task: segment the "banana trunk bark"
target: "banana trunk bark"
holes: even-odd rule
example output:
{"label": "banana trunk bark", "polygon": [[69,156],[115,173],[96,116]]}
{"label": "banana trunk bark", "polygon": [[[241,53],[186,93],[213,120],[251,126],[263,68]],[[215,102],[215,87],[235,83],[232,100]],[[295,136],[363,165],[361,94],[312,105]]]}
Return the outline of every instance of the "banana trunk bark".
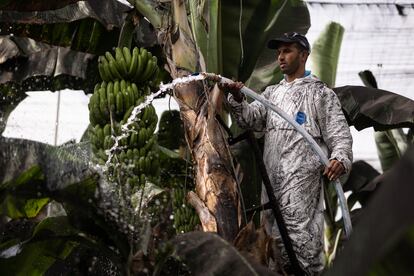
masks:
{"label": "banana trunk bark", "polygon": [[197,211],[204,231],[216,232],[225,239],[232,242],[238,233],[240,224],[241,212],[237,182],[235,178],[233,159],[230,152],[225,133],[215,116],[221,109],[223,98],[223,94],[216,85],[211,91],[200,81],[175,86],[174,96],[180,108],[180,113],[184,125],[186,140],[192,155],[195,179],[195,193],[191,192],[187,195],[187,199]]}

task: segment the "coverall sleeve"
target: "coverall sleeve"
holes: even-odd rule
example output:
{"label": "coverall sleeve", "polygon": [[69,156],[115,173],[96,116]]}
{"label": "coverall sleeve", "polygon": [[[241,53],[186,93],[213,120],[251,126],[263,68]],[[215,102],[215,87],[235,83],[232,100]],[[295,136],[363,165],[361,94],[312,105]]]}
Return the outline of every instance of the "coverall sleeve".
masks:
{"label": "coverall sleeve", "polygon": [[[260,132],[265,130],[266,124],[267,111],[263,104],[258,101],[255,101],[249,104],[245,99],[240,103],[235,100],[231,94],[229,94],[228,99],[232,112],[237,123],[241,128],[250,129],[255,131]],[[262,95],[267,98],[269,93],[269,88],[266,88]]]}
{"label": "coverall sleeve", "polygon": [[330,152],[331,152],[329,160],[335,159],[343,163],[346,175],[350,172],[353,158],[352,149],[352,138],[349,127],[341,108],[339,100],[334,92],[326,86],[324,86],[320,95],[316,102],[317,114],[318,121],[321,129],[323,139],[327,145]]}

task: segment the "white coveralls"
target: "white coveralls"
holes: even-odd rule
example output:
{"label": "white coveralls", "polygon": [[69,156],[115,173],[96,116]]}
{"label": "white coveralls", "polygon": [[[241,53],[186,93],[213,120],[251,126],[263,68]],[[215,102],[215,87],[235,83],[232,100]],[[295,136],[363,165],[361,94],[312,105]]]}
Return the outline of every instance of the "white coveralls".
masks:
{"label": "white coveralls", "polygon": [[[289,235],[292,241],[294,250],[303,269],[310,275],[320,274],[324,266],[323,245],[323,227],[324,223],[323,208],[323,182],[322,173],[324,167],[319,158],[299,132],[273,111],[267,110],[258,100],[249,104],[245,101],[237,103],[230,94],[228,99],[238,124],[243,128],[249,128],[255,131],[265,133],[264,160],[272,186],[286,224]],[[352,161],[352,137],[336,94],[323,83],[314,77],[310,75],[303,78],[299,78],[290,83],[283,79],[278,85],[268,86],[262,95],[295,119],[299,111],[305,113],[306,119],[303,125],[307,132],[312,136],[331,159],[336,159],[342,162],[345,168],[345,172],[349,173]],[[274,237],[282,253],[283,262],[287,263],[287,255],[278,231],[277,225],[271,210],[267,210],[262,214],[262,219],[267,231]],[[263,204],[269,201],[266,192],[263,186],[261,199]]]}

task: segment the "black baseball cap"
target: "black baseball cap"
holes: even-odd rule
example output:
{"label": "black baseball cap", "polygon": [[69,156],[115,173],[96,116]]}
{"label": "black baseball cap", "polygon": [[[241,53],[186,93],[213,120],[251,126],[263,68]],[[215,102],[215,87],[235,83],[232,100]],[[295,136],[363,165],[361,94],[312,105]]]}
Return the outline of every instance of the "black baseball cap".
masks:
{"label": "black baseball cap", "polygon": [[281,43],[297,43],[310,53],[310,45],[306,37],[303,35],[296,32],[289,32],[291,33],[286,33],[281,37],[269,40],[267,46],[271,49],[277,49]]}

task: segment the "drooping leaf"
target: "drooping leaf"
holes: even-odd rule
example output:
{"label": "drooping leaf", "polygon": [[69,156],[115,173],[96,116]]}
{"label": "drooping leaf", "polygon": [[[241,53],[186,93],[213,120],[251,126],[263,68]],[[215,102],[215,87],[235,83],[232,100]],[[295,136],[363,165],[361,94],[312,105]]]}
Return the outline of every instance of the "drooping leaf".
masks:
{"label": "drooping leaf", "polygon": [[[381,166],[384,172],[390,168],[401,156],[407,147],[407,137],[402,129],[392,129],[379,132],[375,132],[374,136],[378,154],[381,164]],[[364,84],[368,87],[377,88],[377,83],[375,78],[371,71],[367,70],[358,73]]]}
{"label": "drooping leaf", "polygon": [[414,101],[405,97],[388,91],[360,86],[345,86],[333,88],[341,103],[344,113],[349,125],[353,125],[358,131],[368,127],[374,127],[375,131],[397,128],[402,128],[406,127],[410,128],[414,127]]}
{"label": "drooping leaf", "polygon": [[89,176],[94,174],[89,165],[89,160],[90,150],[87,143],[81,144],[69,144],[58,147],[54,147],[43,143],[19,139],[0,137],[0,183],[12,181],[20,176],[22,171],[26,171],[34,166],[38,166],[44,175],[44,180],[46,188],[51,191],[58,189],[62,189],[67,186],[74,183],[80,182]]}
{"label": "drooping leaf", "polygon": [[76,0],[52,1],[30,0],[24,0],[22,1],[13,1],[0,3],[0,22],[11,22],[31,24],[47,24],[63,22],[69,22],[89,17],[93,18],[99,21],[109,29],[113,28],[114,26],[121,27],[125,13],[131,10],[132,7],[119,1],[113,0],[104,1],[104,6],[100,0],[88,0],[84,1]]}
{"label": "drooping leaf", "polygon": [[[10,35],[14,37],[26,38],[30,38],[36,41],[50,45],[65,47],[69,48],[73,50],[95,54],[101,54],[115,46],[118,39],[119,32],[119,28],[115,28],[111,30],[106,30],[104,26],[98,21],[92,18],[86,18],[75,21],[64,23],[58,23],[41,25],[33,24],[21,24],[6,22],[0,22],[0,35],[6,36]],[[32,51],[37,49],[35,47]]]}
{"label": "drooping leaf", "polygon": [[310,57],[313,63],[313,69],[312,67],[313,74],[317,76],[321,80],[326,83],[330,87],[334,87],[336,78],[336,75],[342,40],[344,32],[344,28],[338,23],[334,22],[330,22],[321,33],[317,39],[314,43],[312,48]]}
{"label": "drooping leaf", "polygon": [[14,37],[9,36],[7,37],[2,37],[2,41],[8,41],[9,51],[18,50],[20,56],[25,57],[24,60],[17,60],[1,65],[1,69],[4,71],[0,79],[0,83],[4,83],[12,81],[20,82],[30,77],[37,76],[50,76],[67,75],[79,78],[86,79],[88,65],[93,59],[93,55],[81,52],[73,51],[64,47],[58,47],[36,42],[28,38]]}

